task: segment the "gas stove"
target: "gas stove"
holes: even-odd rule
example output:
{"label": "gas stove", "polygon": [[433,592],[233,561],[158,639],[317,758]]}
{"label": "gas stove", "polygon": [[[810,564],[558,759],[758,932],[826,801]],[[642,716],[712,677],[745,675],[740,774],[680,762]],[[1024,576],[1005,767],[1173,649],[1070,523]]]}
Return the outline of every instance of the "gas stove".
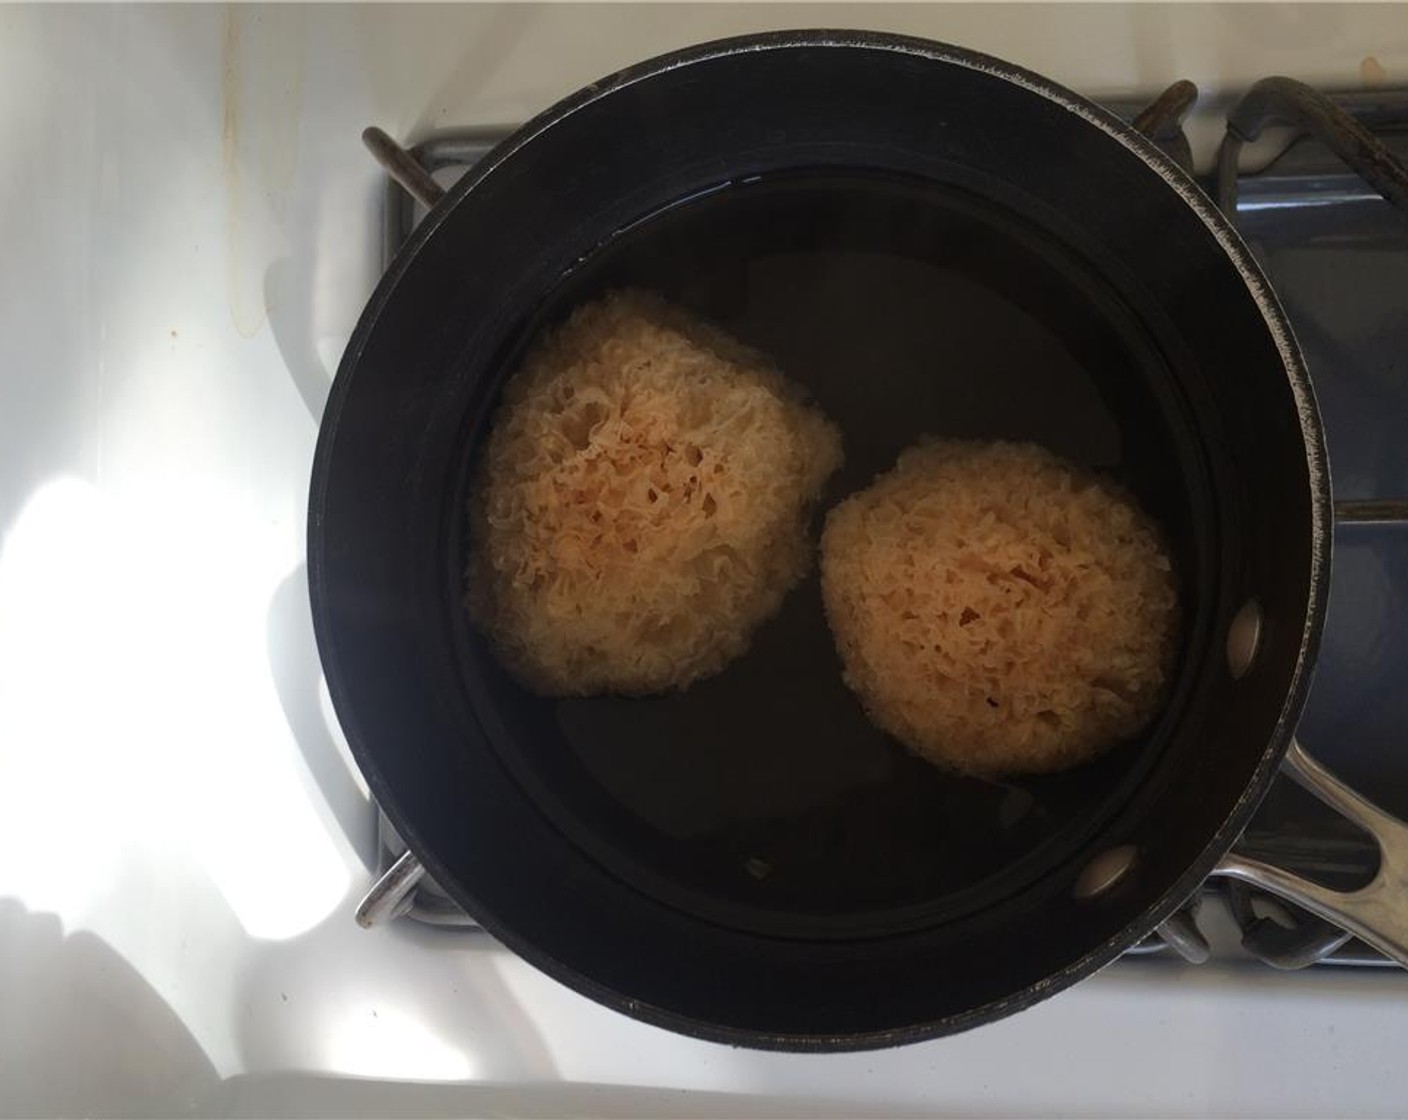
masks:
{"label": "gas stove", "polygon": [[[1232,109],[1216,166],[1198,179],[1228,213],[1274,283],[1306,355],[1327,428],[1335,502],[1335,565],[1324,645],[1299,737],[1312,754],[1382,808],[1408,819],[1408,687],[1408,463],[1401,427],[1408,412],[1408,189],[1357,130],[1326,114],[1317,96],[1298,83],[1276,78],[1259,83]],[[1249,957],[1281,970],[1320,965],[1392,966],[1383,956],[1342,930],[1238,880],[1209,880],[1190,902],[1127,955],[1172,956],[1200,964],[1216,953]],[[1374,878],[1379,852],[1369,836],[1288,781],[1277,782],[1242,840],[1241,850],[1339,889],[1352,890]],[[375,127],[363,139],[388,172],[380,238],[385,266],[438,197],[512,130],[441,128],[405,150]],[[483,934],[410,853],[384,814],[378,812],[378,874],[356,913],[364,927],[399,918]],[[1181,122],[1199,94],[1191,82],[1177,81],[1151,103],[1113,99],[1104,105],[1149,137],[1186,170],[1193,170],[1192,149]],[[1408,160],[1408,89],[1333,96],[1331,101],[1401,161]],[[1239,169],[1241,149],[1268,124],[1298,128],[1275,156],[1252,172]]]}
{"label": "gas stove", "polygon": [[[1230,102],[1259,75],[1285,70],[1326,88],[1374,91],[1336,99],[1404,154],[1408,25],[1395,5],[1087,4],[482,4],[450,5],[7,5],[0,14],[0,166],[12,200],[0,217],[0,790],[0,1115],[429,1116],[1399,1115],[1408,1099],[1408,972],[1391,968],[1268,969],[1250,959],[1218,887],[1196,915],[1214,956],[1195,968],[1169,948],[1123,960],[1053,1000],[977,1031],[893,1050],[823,1056],[741,1051],[672,1034],[613,1012],[550,979],[486,935],[404,919],[365,933],[351,915],[374,877],[392,865],[323,685],[308,603],[305,548],[309,467],[332,373],[380,272],[383,211],[399,240],[409,199],[387,186],[356,137],[371,121],[414,141],[443,185],[504,131],[445,133],[447,122],[512,123],[628,63],[708,39],[790,26],[866,26],[961,44],[1015,61],[1089,94],[1151,90],[1185,72],[1205,91],[1183,126],[1204,171]],[[1338,497],[1391,515],[1408,492],[1403,443],[1408,226],[1320,143],[1304,140],[1270,163],[1257,145],[1239,182],[1238,218],[1293,316],[1320,390]],[[1408,529],[1391,519],[1342,523],[1319,679],[1300,733],[1307,747],[1396,814],[1408,813],[1405,593]],[[1249,838],[1304,866],[1362,877],[1372,853],[1356,834],[1290,787],[1270,799]],[[425,883],[411,898],[419,916],[452,910]],[[1142,104],[1106,102],[1131,119]]]}

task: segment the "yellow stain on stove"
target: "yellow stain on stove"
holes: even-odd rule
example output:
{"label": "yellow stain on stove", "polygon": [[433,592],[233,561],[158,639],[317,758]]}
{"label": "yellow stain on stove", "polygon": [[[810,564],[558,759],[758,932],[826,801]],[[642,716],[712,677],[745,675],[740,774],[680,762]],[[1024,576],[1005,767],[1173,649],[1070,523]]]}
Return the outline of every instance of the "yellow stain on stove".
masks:
{"label": "yellow stain on stove", "polygon": [[226,207],[228,300],[233,323],[242,337],[253,338],[265,322],[265,272],[269,264],[285,254],[288,242],[283,223],[298,158],[300,122],[307,62],[307,14],[299,7],[269,6],[241,7],[232,5],[226,9],[222,51],[222,150]]}

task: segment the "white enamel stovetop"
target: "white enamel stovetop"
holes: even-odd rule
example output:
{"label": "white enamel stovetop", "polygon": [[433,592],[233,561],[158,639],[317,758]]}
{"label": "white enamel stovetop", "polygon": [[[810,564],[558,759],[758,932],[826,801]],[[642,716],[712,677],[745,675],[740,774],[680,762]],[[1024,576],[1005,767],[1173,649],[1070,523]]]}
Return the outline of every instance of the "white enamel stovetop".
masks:
{"label": "white enamel stovetop", "polygon": [[[0,852],[0,1114],[441,1114],[822,1115],[846,1113],[1306,1114],[1400,1112],[1408,1101],[1408,977],[1388,972],[1277,974],[1263,968],[1124,963],[1034,1011],[965,1036],[888,1053],[831,1057],[764,1055],[684,1040],[595,1007],[483,939],[405,926],[364,933],[351,920],[371,856],[371,814],[330,715],[311,636],[303,562],[305,488],[320,410],[337,358],[376,276],[380,175],[357,141],[366,123],[411,139],[438,125],[513,123],[618,65],[692,41],[771,26],[866,25],[929,35],[1000,54],[1093,94],[1148,91],[1185,76],[1215,93],[1276,71],[1335,86],[1408,81],[1408,21],[1400,8],[679,7],[0,8]],[[1213,126],[1193,129],[1205,152]]]}

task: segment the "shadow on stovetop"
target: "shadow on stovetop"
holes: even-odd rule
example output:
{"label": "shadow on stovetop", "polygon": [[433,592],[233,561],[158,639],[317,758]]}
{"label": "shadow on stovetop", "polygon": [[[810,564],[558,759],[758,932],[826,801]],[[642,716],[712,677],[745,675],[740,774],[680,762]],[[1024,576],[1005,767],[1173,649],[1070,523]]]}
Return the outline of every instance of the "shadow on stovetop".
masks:
{"label": "shadow on stovetop", "polygon": [[319,352],[312,335],[314,283],[307,264],[296,258],[283,258],[272,263],[265,272],[263,296],[267,312],[267,322],[290,379],[315,424],[319,422],[332,384],[334,369]]}
{"label": "shadow on stovetop", "polygon": [[863,1115],[880,1118],[943,1115],[943,1111],[878,1109],[870,1102],[847,1104],[833,1100],[588,1083],[458,1084],[396,1083],[290,1073],[284,1074],[239,1076],[224,1082],[201,1115],[228,1117],[300,1116],[307,1117],[457,1117],[466,1115],[545,1118],[593,1116],[660,1118],[824,1118]]}
{"label": "shadow on stovetop", "polygon": [[328,810],[354,852],[368,870],[377,867],[376,814],[356,774],[355,764],[345,746],[334,737],[335,720],[329,703],[325,708],[322,670],[312,624],[306,565],[301,562],[280,582],[269,600],[266,632],[270,672],[288,727],[306,764],[310,776]]}
{"label": "shadow on stovetop", "polygon": [[[496,961],[502,951],[486,938],[453,937],[415,927],[366,933],[352,921],[350,898],[313,930],[284,942],[243,942],[233,911],[202,927],[203,935],[165,926],[143,934],[148,943],[170,942],[158,962],[139,967],[96,932],[66,931],[58,914],[31,911],[14,898],[0,898],[0,1117],[263,1115],[421,1114],[437,1088],[443,1111],[482,1113],[473,1096],[479,1082],[560,1085],[560,1073],[532,1011],[501,977]],[[320,1070],[303,1079],[314,1088],[288,1089],[280,1069]],[[221,1068],[259,1071],[222,1079]],[[394,1093],[404,1090],[406,1105],[393,1108]],[[207,918],[219,902],[202,903]],[[499,1110],[491,1094],[483,1108]]]}
{"label": "shadow on stovetop", "polygon": [[100,1116],[118,1113],[152,1116],[191,1114],[221,1083],[216,1069],[178,1015],[135,968],[101,938],[85,930],[66,934],[58,915],[29,911],[15,899],[0,899],[0,1116]]}

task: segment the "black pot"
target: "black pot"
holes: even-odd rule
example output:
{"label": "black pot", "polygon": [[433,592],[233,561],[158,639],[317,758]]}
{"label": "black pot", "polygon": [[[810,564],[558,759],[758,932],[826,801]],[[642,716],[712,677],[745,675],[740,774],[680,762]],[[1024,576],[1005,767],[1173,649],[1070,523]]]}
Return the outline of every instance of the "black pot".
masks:
{"label": "black pot", "polygon": [[[693,1035],[751,1046],[832,1050],[895,1044],[964,1029],[1023,1008],[1094,972],[1158,925],[1223,861],[1287,755],[1321,631],[1330,560],[1329,495],[1322,432],[1307,374],[1282,311],[1243,244],[1190,179],[1118,119],[1043,79],[992,59],[926,41],[848,32],[803,32],[722,41],[649,62],[590,86],[526,125],[475,167],[430,213],[379,284],[344,356],[320,432],[310,500],[310,584],[319,646],[336,711],[375,796],[429,873],[509,948],[568,985],[633,1016]],[[842,686],[813,581],[797,590],[739,663],[678,697],[550,702],[528,695],[505,675],[462,610],[467,482],[501,382],[532,334],[581,299],[624,282],[650,285],[768,349],[844,428],[848,462],[836,493],[864,484],[920,433],[1031,438],[1124,479],[1166,526],[1183,584],[1186,641],[1168,709],[1146,738],[1067,775],[998,785],[939,774],[880,737]],[[1274,871],[1232,857],[1225,872],[1265,880]],[[1408,935],[1368,931],[1404,953]]]}

